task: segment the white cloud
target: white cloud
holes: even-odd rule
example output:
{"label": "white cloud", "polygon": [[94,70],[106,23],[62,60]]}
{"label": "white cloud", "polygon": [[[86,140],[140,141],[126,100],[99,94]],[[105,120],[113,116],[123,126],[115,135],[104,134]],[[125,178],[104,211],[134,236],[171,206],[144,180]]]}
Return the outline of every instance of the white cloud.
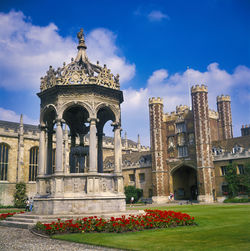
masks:
{"label": "white cloud", "polygon": [[148,80],[148,84],[151,85],[161,83],[168,77],[168,73],[167,70],[163,69],[158,70],[154,71],[152,75],[150,76]]}
{"label": "white cloud", "polygon": [[145,145],[149,146],[149,140],[150,142],[149,134],[149,130],[148,99],[150,95],[147,88],[142,88],[139,90],[137,90],[130,88],[123,91],[124,97],[124,102],[121,107],[122,123],[122,127],[127,133],[128,138],[133,139],[135,142],[137,139],[137,135],[140,134],[141,138],[141,143]]}
{"label": "white cloud", "polygon": [[159,97],[163,98],[165,112],[170,112],[175,110],[176,106],[181,104],[190,105],[190,86],[198,84],[204,84],[208,86],[208,93],[209,105],[211,109],[216,109],[216,96],[223,94],[228,94],[240,101],[243,107],[243,110],[239,103],[232,102],[232,109],[238,112],[232,115],[237,119],[233,123],[235,126],[236,135],[239,134],[239,130],[238,125],[249,122],[243,120],[249,120],[249,116],[245,116],[250,114],[249,105],[250,97],[249,92],[245,91],[250,89],[250,68],[243,66],[236,67],[232,74],[222,69],[220,69],[218,63],[213,63],[207,66],[207,71],[203,72],[193,69],[188,69],[182,73],[176,73],[170,76],[165,68],[154,71],[148,79],[146,87],[139,90],[129,89],[124,91],[124,98],[125,102],[122,106],[122,110],[123,122],[123,127],[125,123],[126,128],[130,128],[133,138],[136,139],[136,135],[141,132],[143,132],[142,143],[148,145],[149,143],[149,122],[148,99],[151,97]]}
{"label": "white cloud", "polygon": [[[5,109],[0,107],[0,120],[10,121],[15,122],[20,122],[20,114],[18,114],[15,112],[11,110]],[[25,115],[23,115],[23,121],[25,124],[29,124],[38,125],[38,121],[36,120],[34,120]]]}
{"label": "white cloud", "polygon": [[[52,23],[46,26],[39,26],[33,25],[29,19],[21,12],[12,11],[8,13],[0,13],[0,73],[1,77],[0,86],[10,90],[17,89],[27,89],[38,90],[40,85],[40,77],[44,76],[50,65],[56,68],[62,66],[63,62],[69,63],[71,57],[76,57],[76,44],[71,37],[63,37],[58,33],[58,29],[56,25]],[[135,74],[135,65],[127,63],[125,57],[117,56],[118,50],[115,44],[115,36],[111,31],[104,29],[95,29],[86,36],[87,44],[91,43],[87,51],[91,58],[107,64],[115,74],[119,72],[121,83],[132,79]]]}
{"label": "white cloud", "polygon": [[118,55],[119,50],[115,44],[116,37],[115,34],[106,29],[100,28],[96,29],[89,33],[86,39],[86,42],[88,46],[88,53],[89,57],[93,62],[100,61],[101,64],[105,64],[111,69],[113,74],[119,73],[120,77],[120,82],[123,83],[130,80],[134,77],[135,73],[135,64],[130,64],[126,62],[126,58]]}
{"label": "white cloud", "polygon": [[68,60],[69,62],[70,57],[75,54],[75,44],[71,38],[63,38],[59,35],[57,26],[52,23],[43,27],[33,25],[21,12],[10,11],[8,14],[0,13],[0,47],[1,51],[0,58],[0,71],[2,78],[0,86],[9,89],[31,89],[38,90],[40,83],[40,77],[44,75],[48,69],[49,65],[53,65],[55,67],[62,65],[63,61]]}
{"label": "white cloud", "polygon": [[162,21],[164,19],[169,19],[169,16],[165,14],[161,11],[157,10],[155,10],[151,11],[148,15],[149,16],[147,16],[150,21]]}

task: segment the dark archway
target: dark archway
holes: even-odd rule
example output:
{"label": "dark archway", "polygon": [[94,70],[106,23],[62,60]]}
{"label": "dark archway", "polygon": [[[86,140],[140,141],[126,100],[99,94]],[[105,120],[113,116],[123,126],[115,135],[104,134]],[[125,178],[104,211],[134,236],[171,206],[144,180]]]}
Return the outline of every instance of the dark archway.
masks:
{"label": "dark archway", "polygon": [[97,150],[98,156],[98,164],[97,162],[98,168],[98,172],[101,173],[103,172],[103,150],[102,152],[103,138],[104,134],[103,131],[105,124],[109,121],[115,122],[115,115],[112,110],[108,107],[107,106],[103,106],[98,110],[97,115],[98,121],[97,125],[98,147],[98,152]]}
{"label": "dark archway", "polygon": [[69,128],[70,129],[71,145],[70,151],[69,158],[70,173],[83,173],[85,168],[86,168],[87,162],[87,158],[89,154],[89,147],[84,146],[84,137],[89,131],[89,126],[86,126],[87,121],[88,123],[89,114],[86,108],[83,107],[79,105],[74,105],[69,107],[65,110],[63,114],[63,118],[66,124]]}
{"label": "dark archway", "polygon": [[195,169],[188,166],[181,166],[173,172],[172,176],[173,178],[173,182],[174,198],[177,200],[196,200],[197,198],[197,172]]}
{"label": "dark archway", "polygon": [[57,115],[54,106],[48,106],[45,110],[41,119],[41,122],[43,122],[47,129],[47,141],[46,145],[47,153],[47,157],[46,174],[52,174],[53,172],[53,155],[53,135],[55,132],[54,130],[55,122]]}

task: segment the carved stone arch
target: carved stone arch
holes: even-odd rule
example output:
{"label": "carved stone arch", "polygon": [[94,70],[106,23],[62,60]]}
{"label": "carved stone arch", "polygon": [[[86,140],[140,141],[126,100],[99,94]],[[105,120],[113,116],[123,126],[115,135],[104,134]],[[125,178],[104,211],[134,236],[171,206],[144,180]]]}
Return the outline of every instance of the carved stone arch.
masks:
{"label": "carved stone arch", "polygon": [[39,150],[39,146],[35,145],[33,146],[31,146],[29,150],[30,151],[32,149],[38,148]]}
{"label": "carved stone arch", "polygon": [[170,172],[172,176],[173,174],[173,173],[183,166],[184,166],[194,169],[196,172],[197,170],[197,168],[193,165],[184,163],[183,161],[182,163],[178,164],[172,168]]}
{"label": "carved stone arch", "polygon": [[179,164],[176,165],[171,171],[170,183],[171,185],[171,190],[174,194],[175,201],[176,200],[196,200],[197,198],[198,191],[197,184],[197,168],[191,164],[184,161]]}
{"label": "carved stone arch", "polygon": [[55,118],[56,117],[58,116],[58,112],[56,106],[52,104],[49,104],[45,106],[40,113],[40,123],[43,127],[45,124],[44,117],[47,111],[50,109],[54,110],[55,114]]}
{"label": "carved stone arch", "polygon": [[101,109],[106,107],[110,109],[113,113],[115,117],[115,121],[112,122],[120,122],[120,110],[119,110],[113,105],[105,103],[99,103],[96,107],[95,110],[97,115],[99,113],[97,112]]}
{"label": "carved stone arch", "polygon": [[86,102],[78,101],[71,101],[65,104],[59,109],[58,114],[58,119],[62,119],[63,115],[64,112],[69,108],[75,106],[79,106],[85,109],[86,109],[89,114],[89,117],[94,117],[94,118],[96,117],[96,113],[94,112],[92,107],[88,104]]}
{"label": "carved stone arch", "polygon": [[8,149],[11,149],[11,147],[8,143],[4,142],[1,142],[0,145],[4,145],[8,147]]}

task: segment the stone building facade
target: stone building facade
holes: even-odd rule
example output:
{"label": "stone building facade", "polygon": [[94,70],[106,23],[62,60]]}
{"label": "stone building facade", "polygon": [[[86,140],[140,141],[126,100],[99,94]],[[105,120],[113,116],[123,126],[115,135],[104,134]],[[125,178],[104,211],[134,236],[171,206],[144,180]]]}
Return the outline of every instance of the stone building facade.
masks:
{"label": "stone building facade", "polygon": [[[21,181],[26,183],[27,195],[29,197],[34,197],[36,193],[36,180],[39,152],[39,134],[40,132],[38,126],[26,124],[23,123],[23,120],[21,116],[20,123],[5,121],[0,120],[0,152],[1,156],[0,163],[1,172],[0,189],[0,205],[13,205],[13,198],[16,183]],[[126,155],[141,152],[148,152],[150,148],[141,145],[127,138],[126,133],[125,136],[122,140],[122,153]],[[104,136],[103,141],[103,160],[110,156],[114,156],[114,139],[111,137]],[[55,135],[53,138],[53,144],[52,167],[55,168],[55,152],[56,146]],[[89,135],[85,135],[84,142],[87,147],[89,144]],[[69,135],[64,139],[68,141],[70,149],[71,136]],[[85,161],[88,162],[88,155]],[[5,161],[3,162],[3,157],[4,155]],[[151,184],[151,182],[147,182],[147,184]],[[151,161],[150,163],[150,169],[151,167]]]}
{"label": "stone building facade", "polygon": [[[120,105],[123,101],[123,94],[120,89],[119,75],[114,76],[106,65],[102,66],[90,62],[87,56],[83,30],[77,34],[79,40],[77,57],[56,70],[51,66],[41,81],[40,91],[37,95],[41,98],[40,127],[24,124],[22,116],[19,123],[0,121],[0,205],[13,205],[13,196],[15,188],[15,184],[21,181],[27,183],[27,196],[35,197],[34,209],[39,213],[48,214],[74,212],[85,212],[99,207],[99,211],[108,211],[112,208],[119,211],[125,210],[123,186],[133,185],[143,190],[143,196],[147,198],[152,197],[153,202],[158,203],[167,202],[170,194],[173,193],[176,200],[189,199],[208,202],[222,199],[227,192],[224,176],[225,172],[225,166],[231,163],[236,163],[239,175],[244,175],[244,164],[250,159],[250,133],[249,126],[243,126],[241,130],[243,136],[233,139],[231,108],[231,98],[223,95],[217,97],[217,111],[210,110],[208,106],[208,88],[204,85],[191,87],[192,109],[182,105],[176,107],[176,111],[169,113],[163,113],[163,100],[159,98],[149,98],[149,106],[151,149],[141,146],[139,135],[137,143],[129,140],[125,134],[125,139],[121,140],[121,114]],[[112,121],[114,138],[104,137],[103,130],[104,126],[108,121]],[[91,205],[95,200],[95,206]]]}
{"label": "stone building facade", "polygon": [[[222,95],[217,97],[217,111],[210,110],[208,106],[208,88],[204,85],[196,85],[191,88],[192,104],[192,110],[187,106],[177,106],[176,111],[169,114],[163,112],[163,100],[160,98],[153,98],[149,99],[150,131],[151,138],[153,194],[152,201],[159,202],[167,202],[170,193],[174,193],[176,199],[196,199],[199,201],[212,202],[223,197],[223,187],[227,187],[221,169],[221,165],[225,166],[232,162],[242,164],[249,160],[250,143],[249,136],[245,136],[233,138],[232,128],[231,101],[229,96]],[[237,145],[241,146],[242,154],[237,154],[233,151]],[[220,151],[215,150],[221,141]],[[235,142],[229,148],[230,142]]]}
{"label": "stone building facade", "polygon": [[[234,138],[225,138],[226,132],[231,130],[232,123],[221,123],[219,112],[208,109],[208,119],[207,132],[201,130],[203,138],[206,132],[210,135],[209,157],[211,168],[208,164],[198,167],[197,155],[200,163],[205,157],[201,154],[197,154],[196,145],[197,146],[195,129],[200,120],[198,118],[195,124],[193,111],[188,106],[182,105],[177,106],[175,111],[169,114],[163,112],[163,100],[159,98],[151,98],[149,102],[151,137],[151,149],[140,145],[140,139],[136,142],[127,139],[127,134],[122,140],[122,172],[124,179],[124,186],[132,185],[142,189],[144,198],[151,198],[158,203],[168,201],[168,196],[171,191],[175,194],[175,199],[195,199],[211,201],[211,196],[220,202],[227,196],[227,184],[224,177],[225,173],[225,167],[229,164],[235,164],[239,175],[244,175],[244,164],[250,161],[250,136],[247,132],[250,126],[244,125],[241,130],[243,136]],[[9,205],[13,204],[13,196],[16,182],[23,181],[27,184],[27,196],[32,197],[36,194],[35,176],[31,174],[36,172],[38,160],[32,154],[39,155],[35,151],[39,146],[39,127],[22,123],[22,117],[19,123],[0,121],[0,135],[1,157],[8,148],[8,161],[7,165],[1,161],[0,204]],[[110,137],[104,137],[103,142],[103,172],[111,172],[114,168],[114,139]],[[219,96],[216,102],[228,102],[221,111],[225,114],[228,110],[231,116],[230,97],[226,96]],[[197,95],[196,91],[205,92],[205,102],[207,102],[207,87],[193,87],[193,95]],[[204,174],[207,170],[205,178],[210,179],[209,187],[204,187]],[[89,135],[85,135],[84,143],[87,147],[89,143]],[[68,141],[70,149],[71,138],[70,133],[64,140]],[[53,157],[55,152],[56,142],[53,138]],[[192,100],[195,104],[199,96]],[[204,139],[199,147],[206,143]],[[207,115],[207,111],[199,113]],[[240,191],[244,194],[244,188]],[[55,156],[53,162],[55,166]]]}
{"label": "stone building facade", "polygon": [[[151,152],[149,151],[140,151],[138,152],[132,152],[124,154],[123,153],[122,164],[122,172],[124,179],[124,186],[134,186],[143,190],[143,198],[151,198],[152,196],[152,165]],[[110,156],[105,159],[104,164],[104,172],[108,173],[112,171],[114,167],[114,156]]]}

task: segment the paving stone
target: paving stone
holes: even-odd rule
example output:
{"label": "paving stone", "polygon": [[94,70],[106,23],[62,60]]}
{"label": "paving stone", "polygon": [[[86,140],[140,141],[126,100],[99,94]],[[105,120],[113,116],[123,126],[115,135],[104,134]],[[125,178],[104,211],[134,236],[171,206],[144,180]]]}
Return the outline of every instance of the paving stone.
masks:
{"label": "paving stone", "polygon": [[107,248],[88,245],[70,242],[40,237],[31,233],[28,229],[11,228],[2,226],[0,228],[0,250],[3,251],[48,251],[46,250],[61,251],[67,250],[74,251],[79,251],[100,250],[109,251],[113,250],[113,251],[118,249],[113,249]]}

